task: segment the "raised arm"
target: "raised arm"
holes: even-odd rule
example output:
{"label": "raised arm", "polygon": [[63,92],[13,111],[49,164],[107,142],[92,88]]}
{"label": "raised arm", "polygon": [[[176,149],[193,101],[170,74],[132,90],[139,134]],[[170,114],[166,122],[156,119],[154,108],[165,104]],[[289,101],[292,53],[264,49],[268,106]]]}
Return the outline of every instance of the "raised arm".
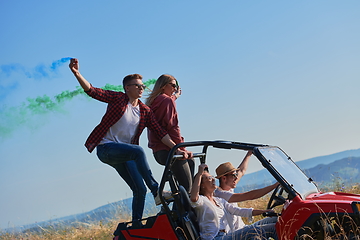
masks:
{"label": "raised arm", "polygon": [[79,69],[79,64],[78,59],[74,58],[73,57],[70,61],[69,67],[72,72],[78,81],[81,87],[86,91],[90,90],[91,86],[91,84],[80,74]]}
{"label": "raised arm", "polygon": [[191,191],[190,200],[193,202],[197,202],[197,201],[199,198],[200,187],[202,174],[204,173],[205,168],[209,167],[205,164],[200,164],[198,168],[198,172],[195,176],[192,187]]}
{"label": "raised arm", "polygon": [[250,200],[253,200],[261,197],[268,193],[274,189],[279,185],[279,183],[275,183],[275,184],[259,189],[257,189],[242,193],[235,193],[230,197],[228,202],[238,202]]}
{"label": "raised arm", "polygon": [[238,167],[238,171],[237,169],[238,174],[237,183],[240,180],[243,175],[245,175],[245,173],[247,169],[249,160],[250,160],[252,153],[252,151],[248,151],[246,155],[243,160]]}

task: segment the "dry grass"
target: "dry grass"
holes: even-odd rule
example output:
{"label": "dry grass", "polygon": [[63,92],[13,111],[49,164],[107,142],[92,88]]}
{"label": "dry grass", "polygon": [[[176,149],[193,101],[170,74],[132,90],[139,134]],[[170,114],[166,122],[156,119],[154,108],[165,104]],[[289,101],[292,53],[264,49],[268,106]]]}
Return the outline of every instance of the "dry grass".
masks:
{"label": "dry grass", "polygon": [[35,232],[13,233],[6,233],[0,236],[0,240],[19,240],[17,239],[26,240],[38,240],[42,239],[49,240],[63,240],[72,239],[76,240],[95,239],[112,239],[114,230],[119,222],[114,220],[106,224],[93,224],[81,227],[64,227],[63,229],[59,229],[43,228],[41,232]]}
{"label": "dry grass", "polygon": [[[128,214],[125,216],[121,216],[113,220],[106,223],[99,222],[92,224],[84,224],[80,227],[68,227],[64,226],[62,229],[44,228],[39,232],[10,233],[4,233],[0,232],[0,240],[66,240],[70,239],[75,240],[108,240],[113,238],[113,233],[117,226],[119,222],[129,221],[130,217]],[[243,202],[238,205],[244,207],[251,207],[255,209],[265,209],[267,205],[270,196],[268,195],[256,200]],[[360,188],[359,183],[345,188],[340,189],[344,192],[360,194]],[[260,220],[263,217],[259,216],[254,217],[254,221]],[[154,215],[155,213],[149,213],[149,215]],[[326,237],[323,239],[332,239]],[[338,192],[338,189],[334,190]]]}

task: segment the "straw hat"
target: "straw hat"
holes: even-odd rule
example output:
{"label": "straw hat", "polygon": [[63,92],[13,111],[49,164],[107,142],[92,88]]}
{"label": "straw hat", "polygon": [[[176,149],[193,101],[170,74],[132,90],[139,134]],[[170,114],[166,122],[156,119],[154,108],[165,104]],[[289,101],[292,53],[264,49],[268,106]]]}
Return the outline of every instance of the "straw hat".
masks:
{"label": "straw hat", "polygon": [[225,162],[227,163],[220,164],[216,169],[216,174],[217,174],[216,178],[218,179],[223,176],[227,174],[236,170],[238,170],[238,168],[236,168],[229,162]]}

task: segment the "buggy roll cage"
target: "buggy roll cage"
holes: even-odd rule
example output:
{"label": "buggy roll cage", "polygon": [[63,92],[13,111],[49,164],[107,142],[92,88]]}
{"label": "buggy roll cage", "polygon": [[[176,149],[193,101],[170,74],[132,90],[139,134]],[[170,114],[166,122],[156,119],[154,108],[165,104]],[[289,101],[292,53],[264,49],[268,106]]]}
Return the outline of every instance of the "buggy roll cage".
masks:
{"label": "buggy roll cage", "polygon": [[[201,163],[206,163],[206,155],[209,145],[215,148],[226,149],[236,149],[248,151],[251,150],[261,163],[280,184],[283,188],[289,195],[289,199],[292,199],[298,195],[291,186],[278,172],[261,153],[258,148],[278,148],[287,156],[290,161],[292,161],[290,157],[283,151],[279,147],[261,144],[257,144],[236,142],[228,141],[217,140],[215,141],[203,141],[185,142],[178,144],[171,149],[168,156],[165,167],[163,175],[159,187],[159,195],[164,209],[169,218],[172,213],[162,195],[163,190],[166,182],[170,182],[169,183],[171,190],[175,196],[174,195],[174,199],[176,204],[176,195],[180,193],[179,187],[170,169],[177,157],[181,159],[182,155],[175,155],[176,150],[180,148],[189,147],[203,146],[201,153],[194,153],[194,158],[199,158]],[[312,181],[310,177],[308,181]]]}

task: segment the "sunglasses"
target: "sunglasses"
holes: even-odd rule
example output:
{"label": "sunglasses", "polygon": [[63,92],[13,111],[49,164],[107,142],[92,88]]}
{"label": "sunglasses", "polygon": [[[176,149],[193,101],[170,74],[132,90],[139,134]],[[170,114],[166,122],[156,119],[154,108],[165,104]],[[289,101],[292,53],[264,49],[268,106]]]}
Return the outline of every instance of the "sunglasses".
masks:
{"label": "sunglasses", "polygon": [[235,178],[239,177],[238,176],[238,173],[234,173],[230,174],[226,174],[226,176],[231,176]]}
{"label": "sunglasses", "polygon": [[140,84],[129,84],[126,86],[136,86],[136,88],[145,89],[146,87],[146,85]]}
{"label": "sunglasses", "polygon": [[203,178],[210,181],[215,180],[215,177],[213,176],[207,176],[205,177]]}
{"label": "sunglasses", "polygon": [[171,85],[173,88],[177,89],[178,87],[178,85],[177,84],[169,83],[167,84]]}

